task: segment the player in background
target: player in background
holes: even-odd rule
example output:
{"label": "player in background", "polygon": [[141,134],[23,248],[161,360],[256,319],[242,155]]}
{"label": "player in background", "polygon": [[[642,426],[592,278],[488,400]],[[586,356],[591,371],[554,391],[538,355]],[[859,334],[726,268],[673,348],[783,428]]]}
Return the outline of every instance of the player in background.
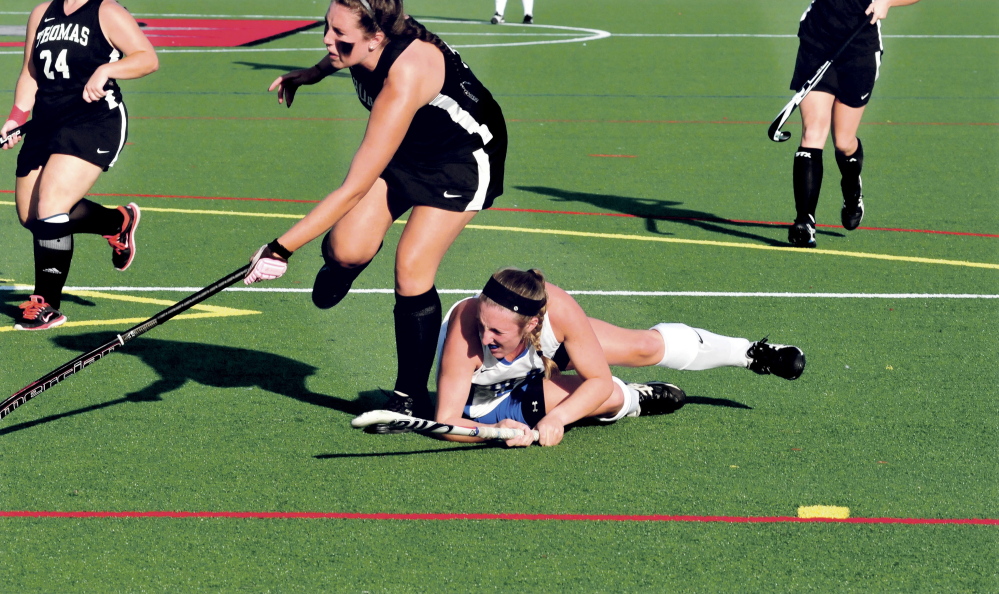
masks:
{"label": "player in background", "polygon": [[[504,17],[507,0],[495,0],[495,12],[490,22],[493,24],[501,24],[505,22]],[[534,0],[522,0],[524,15],[522,23],[526,24],[533,24],[533,14]]]}
{"label": "player in background", "polygon": [[[19,222],[32,233],[36,287],[29,300],[19,306],[22,311],[13,328],[20,330],[42,330],[60,325],[68,319],[60,312],[62,292],[72,262],[74,233],[104,235],[112,248],[112,264],[119,270],[128,269],[135,255],[135,232],[141,215],[136,204],[110,209],[84,198],[102,171],[107,171],[116,161],[127,139],[127,114],[116,79],[136,79],[158,70],[158,60],[153,48],[129,13],[114,0],[53,0],[34,7],[28,21],[23,65],[16,85],[13,106],[0,131],[1,136],[26,123],[32,111],[34,115],[17,159],[15,198]],[[2,146],[5,151],[17,144],[21,136],[16,136]]]}
{"label": "player in background", "polygon": [[[805,357],[800,348],[723,336],[677,323],[661,323],[648,330],[624,329],[594,318],[588,318],[577,302],[561,288],[546,282],[541,271],[507,268],[494,273],[479,296],[460,301],[452,307],[438,341],[438,399],[435,421],[458,426],[491,426],[524,430],[526,436],[506,441],[511,446],[531,445],[530,428],[540,432],[539,444],[549,446],[560,443],[566,426],[589,416],[608,422],[649,412],[670,413],[684,405],[684,391],[668,383],[627,384],[612,376],[609,365],[632,367],[657,366],[679,370],[704,370],[727,366],[748,368],[759,374],[772,374],[791,380],[798,378],[805,368]],[[445,436],[453,441],[481,441],[477,438]],[[574,369],[577,375],[559,375],[558,370]]]}
{"label": "player in background", "polygon": [[282,75],[270,86],[289,107],[299,86],[316,83],[337,70],[349,68],[361,104],[370,110],[366,132],[341,186],[280,237],[254,254],[246,284],[283,275],[290,254],[326,232],[320,249],[325,262],[316,277],[311,298],[319,308],[333,308],[348,292],[352,283],[375,256],[394,221],[411,209],[397,246],[395,261],[395,322],[398,372],[394,390],[386,409],[427,418],[433,411],[427,387],[442,316],[440,299],[434,284],[437,269],[453,241],[478,211],[489,207],[502,192],[507,142],[506,127],[500,107],[455,51],[404,13],[402,0],[333,0],[326,15],[327,29],[324,39],[328,53],[316,66]]}
{"label": "player in background", "polygon": [[801,103],[802,137],[793,160],[793,190],[797,215],[788,235],[789,244],[798,247],[815,247],[816,209],[823,176],[822,156],[827,137],[832,132],[835,149],[835,159],[840,171],[843,200],[840,219],[844,228],[852,231],[859,226],[864,215],[864,207],[861,174],[864,158],[864,149],[857,133],[865,107],[869,101],[879,73],[883,51],[880,20],[886,18],[891,7],[914,4],[916,0],[813,0],[800,19],[799,48],[790,88],[796,92],[840,46],[865,19],[872,25],[860,32]]}

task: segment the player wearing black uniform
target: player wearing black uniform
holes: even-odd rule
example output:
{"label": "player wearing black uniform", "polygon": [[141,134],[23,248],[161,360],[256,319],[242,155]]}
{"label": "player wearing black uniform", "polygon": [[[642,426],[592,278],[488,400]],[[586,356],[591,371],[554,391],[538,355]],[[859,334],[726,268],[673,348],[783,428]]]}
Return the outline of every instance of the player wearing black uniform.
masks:
{"label": "player wearing black uniform", "polygon": [[890,7],[912,4],[919,0],[813,0],[801,17],[798,35],[800,43],[790,89],[797,91],[839,48],[864,20],[871,24],[859,33],[800,104],[803,130],[801,144],[795,152],[793,168],[793,187],[796,210],[795,222],[789,229],[788,241],[796,247],[815,247],[816,210],[823,174],[822,154],[829,132],[833,133],[836,160],[842,176],[841,187],[844,201],[841,211],[841,223],[848,230],[854,230],[860,225],[864,212],[861,176],[864,154],[862,145],[856,134],[866,105],[870,99],[879,72],[883,50],[880,32],[880,20],[885,18]]}
{"label": "player wearing black uniform", "polygon": [[325,263],[316,277],[312,297],[318,307],[330,308],[345,296],[354,280],[377,253],[386,233],[396,219],[412,208],[398,245],[395,264],[395,316],[398,374],[388,409],[427,417],[432,413],[427,386],[441,320],[441,304],[434,282],[437,269],[453,241],[478,211],[489,207],[502,192],[507,142],[505,122],[499,105],[452,48],[405,14],[401,0],[333,0],[327,13],[325,41],[329,55],[313,67],[281,75],[270,87],[289,107],[299,86],[318,82],[338,69],[349,68],[360,100],[370,111],[367,129],[343,184],[282,236],[256,253],[246,283],[283,275],[289,254],[329,230],[320,246]]}
{"label": "player wearing black uniform", "polygon": [[[21,224],[31,231],[34,244],[35,288],[14,327],[19,330],[41,330],[61,325],[67,318],[58,310],[73,254],[73,235],[79,233],[103,235],[112,247],[112,264],[121,271],[129,267],[135,255],[134,235],[141,215],[136,204],[110,209],[83,198],[100,174],[115,163],[127,137],[127,116],[116,79],[134,79],[156,71],[158,64],[154,50],[128,12],[113,0],[53,0],[37,6],[29,16],[23,66],[16,86],[14,106],[0,131],[5,137],[7,132],[26,123],[32,110],[31,127],[18,156],[16,172],[16,205]],[[20,136],[2,146],[6,150],[16,145]]]}

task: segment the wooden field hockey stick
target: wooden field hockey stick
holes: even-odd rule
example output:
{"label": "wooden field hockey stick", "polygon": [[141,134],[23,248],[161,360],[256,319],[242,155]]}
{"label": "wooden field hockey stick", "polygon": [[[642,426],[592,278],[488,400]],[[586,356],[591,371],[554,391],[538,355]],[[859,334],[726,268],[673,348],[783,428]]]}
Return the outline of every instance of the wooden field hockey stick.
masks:
{"label": "wooden field hockey stick", "polygon": [[178,314],[203,301],[244,278],[250,267],[249,264],[169,307],[143,322],[118,335],[112,340],[76,358],[32,383],[8,398],[0,406],[0,419],[2,419],[15,409],[62,381],[106,356],[129,341],[153,328],[166,322]]}
{"label": "wooden field hockey stick", "polygon": [[[507,440],[522,436],[524,432],[518,429],[487,427],[463,427],[439,423],[386,410],[372,410],[355,417],[350,424],[356,428],[362,428],[374,425],[384,424],[394,428],[421,433],[455,435],[480,438],[490,440]],[[539,441],[539,433],[535,430],[531,430],[533,441]]]}
{"label": "wooden field hockey stick", "polygon": [[769,139],[775,142],[784,142],[791,138],[791,132],[782,131],[781,128],[804,98],[823,77],[830,66],[850,44],[855,38],[869,24],[869,18],[866,14],[864,19],[860,25],[849,37],[835,53],[832,57],[827,60],[790,100],[769,126],[767,134]]}

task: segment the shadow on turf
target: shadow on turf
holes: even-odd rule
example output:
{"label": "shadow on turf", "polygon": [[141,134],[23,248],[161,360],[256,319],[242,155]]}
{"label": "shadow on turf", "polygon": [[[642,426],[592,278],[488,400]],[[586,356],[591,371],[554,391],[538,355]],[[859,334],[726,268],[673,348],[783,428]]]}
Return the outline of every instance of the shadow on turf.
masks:
{"label": "shadow on turf", "polygon": [[[548,196],[559,202],[579,202],[586,203],[601,209],[614,211],[644,219],[649,232],[661,235],[673,234],[657,229],[656,220],[667,220],[696,227],[711,232],[736,237],[774,246],[787,247],[787,242],[745,231],[750,228],[781,229],[780,225],[763,223],[734,221],[701,211],[678,208],[683,202],[668,201],[572,191],[540,186],[514,186],[520,190]],[[841,232],[819,229],[816,234],[821,235],[843,237]]]}
{"label": "shadow on turf", "polygon": [[[52,421],[120,404],[159,401],[166,394],[181,387],[189,381],[212,387],[224,388],[253,387],[315,405],[354,415],[376,408],[381,392],[364,392],[354,401],[309,391],[305,380],[316,372],[317,368],[286,357],[265,352],[217,345],[154,339],[138,337],[120,349],[114,356],[128,355],[138,357],[158,374],[159,378],[148,386],[119,398],[71,411],[0,429],[2,435]],[[86,352],[110,341],[117,335],[113,332],[97,332],[78,335],[63,335],[52,338],[56,345],[73,351]]]}

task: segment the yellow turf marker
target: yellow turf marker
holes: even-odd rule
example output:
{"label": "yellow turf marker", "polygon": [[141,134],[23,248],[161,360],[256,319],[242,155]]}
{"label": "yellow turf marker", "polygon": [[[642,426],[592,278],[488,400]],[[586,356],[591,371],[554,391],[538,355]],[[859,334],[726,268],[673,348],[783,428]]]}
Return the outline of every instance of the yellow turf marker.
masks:
{"label": "yellow turf marker", "polygon": [[[787,252],[803,255],[808,254],[837,256],[914,263],[956,266],[999,270],[999,264],[915,257],[809,248],[769,246],[745,243],[643,236],[619,234],[585,232],[532,228],[524,228],[469,224],[467,228],[472,229],[594,238],[683,244]],[[305,215],[205,210],[173,209],[142,207],[143,211],[173,213],[258,217],[265,218],[300,219]],[[13,205],[13,202],[0,202],[0,205]],[[397,220],[395,224],[405,224],[406,220]]]}
{"label": "yellow turf marker", "polygon": [[820,518],[843,519],[849,518],[850,511],[848,507],[828,506],[819,505],[815,506],[802,506],[798,507],[798,518]]}
{"label": "yellow turf marker", "polygon": [[[202,304],[198,304],[190,307],[194,310],[200,310],[207,313],[190,313],[177,315],[172,319],[189,319],[227,317],[261,314],[263,312],[252,310],[246,310]],[[83,290],[77,291],[70,290],[65,293],[79,296],[138,303],[170,306],[177,302],[168,300]],[[137,324],[149,318],[120,318],[116,319],[72,321],[65,322],[61,327],[72,327]],[[13,331],[13,326],[0,327],[0,332]],[[32,290],[30,286],[15,286],[15,289],[24,290]]]}
{"label": "yellow turf marker", "polygon": [[144,206],[140,208],[144,212],[157,212],[172,213],[195,214],[223,215],[268,218],[301,219],[306,215],[290,214],[262,213],[226,211],[204,210],[157,208]]}
{"label": "yellow turf marker", "polygon": [[466,228],[474,229],[528,233],[626,240],[686,244],[790,252],[798,254],[816,254],[929,264],[935,264],[994,269],[999,270],[999,264],[924,258],[857,252],[849,252],[811,248],[806,249],[790,247],[769,246],[743,243],[657,237],[617,234],[522,228],[468,224]]}

